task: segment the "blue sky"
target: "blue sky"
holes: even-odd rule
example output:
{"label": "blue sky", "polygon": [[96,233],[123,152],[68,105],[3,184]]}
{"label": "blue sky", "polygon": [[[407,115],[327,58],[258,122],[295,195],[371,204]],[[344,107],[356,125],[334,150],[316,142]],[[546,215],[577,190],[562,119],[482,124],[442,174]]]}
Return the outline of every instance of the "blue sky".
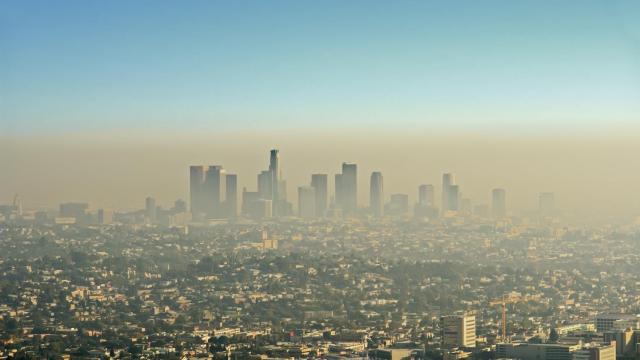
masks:
{"label": "blue sky", "polygon": [[634,128],[640,123],[640,1],[590,1],[302,1],[193,1],[48,1],[8,0],[0,2],[0,131],[17,134],[118,131],[233,131],[269,129],[378,128],[436,131],[593,131]]}

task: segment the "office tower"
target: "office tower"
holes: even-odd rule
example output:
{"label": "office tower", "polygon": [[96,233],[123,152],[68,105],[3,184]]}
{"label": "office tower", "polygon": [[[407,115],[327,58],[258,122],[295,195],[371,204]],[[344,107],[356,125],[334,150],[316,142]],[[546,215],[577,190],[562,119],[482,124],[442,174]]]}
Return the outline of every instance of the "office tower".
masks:
{"label": "office tower", "polygon": [[272,200],[271,202],[272,208],[270,213],[274,216],[285,216],[291,214],[292,205],[287,200],[286,181],[281,178],[281,171],[277,149],[272,149],[270,152],[269,166],[268,170],[262,171],[258,176],[258,193],[260,194],[260,198],[266,200]]}
{"label": "office tower", "polygon": [[450,192],[450,188],[454,183],[454,179],[453,175],[449,173],[444,173],[442,180],[442,199],[441,206],[443,215],[448,211],[453,210],[450,203],[451,197]]}
{"label": "office tower", "polygon": [[459,186],[457,185],[450,185],[449,187],[448,185],[447,196],[447,201],[448,211],[458,211],[459,209]]}
{"label": "office tower", "polygon": [[258,174],[258,193],[260,194],[260,198],[267,199],[272,199],[273,193],[272,185],[273,181],[271,171],[266,170]]}
{"label": "office tower", "polygon": [[258,192],[251,192],[246,190],[248,189],[244,188],[243,187],[242,200],[241,213],[244,215],[249,216],[250,212],[251,204],[261,198],[260,193]]}
{"label": "office tower", "polygon": [[226,208],[226,216],[230,218],[235,218],[237,215],[237,199],[238,195],[237,190],[237,175],[233,174],[227,174],[226,177],[225,202]]}
{"label": "office tower", "polygon": [[435,200],[434,202],[435,195],[434,186],[429,184],[430,185],[420,185],[419,188],[418,204],[422,206],[433,207],[435,206]]}
{"label": "office tower", "polygon": [[354,216],[357,210],[357,164],[343,163],[342,166],[342,173],[339,182],[340,182],[339,187],[340,196],[338,196],[338,183],[336,183],[336,201],[342,208],[344,216]]}
{"label": "office tower", "polygon": [[298,213],[299,217],[308,219],[315,217],[316,213],[316,206],[315,201],[316,197],[315,188],[310,186],[306,187],[298,187]]}
{"label": "office tower", "polygon": [[476,344],[476,332],[475,315],[471,314],[462,314],[460,315],[450,315],[441,317],[442,341],[443,347],[450,348],[474,348]]}
{"label": "office tower", "polygon": [[145,216],[148,222],[151,223],[155,223],[157,220],[157,210],[156,201],[155,199],[151,197],[147,197],[145,200]]}
{"label": "office tower", "polygon": [[383,177],[381,172],[372,172],[370,180],[370,206],[372,213],[375,217],[383,217],[383,203],[384,199],[383,192]]}
{"label": "office tower", "polygon": [[506,190],[499,188],[492,190],[492,213],[493,217],[497,219],[504,218],[506,215]]}
{"label": "office tower", "polygon": [[317,217],[324,217],[327,210],[328,202],[328,176],[325,174],[313,174],[311,180],[311,185],[315,190],[315,204],[316,208],[315,213]]}
{"label": "office tower", "polygon": [[435,193],[434,186],[429,184],[430,185],[420,185],[418,189],[418,201],[414,208],[414,216],[417,218],[428,218],[426,219],[436,218],[438,215],[438,210],[435,203]]}
{"label": "office tower", "polygon": [[192,214],[202,214],[206,212],[205,208],[203,195],[205,178],[205,166],[190,166],[190,208]]}
{"label": "office tower", "polygon": [[278,150],[273,148],[270,152],[269,170],[271,173],[271,178],[272,192],[271,199],[273,200],[272,207],[273,205],[272,214],[274,216],[279,216],[278,211],[280,199],[279,194],[280,180]]}
{"label": "office tower", "polygon": [[548,192],[539,194],[539,211],[541,216],[552,216],[556,213],[555,206],[555,198],[554,193]]}
{"label": "office tower", "polygon": [[343,175],[341,174],[335,174],[335,195],[334,202],[335,202],[334,206],[341,209],[342,211],[342,202],[344,197],[343,192],[344,194],[342,181]]}
{"label": "office tower", "polygon": [[205,212],[208,218],[224,218],[225,214],[223,202],[223,195],[225,187],[226,173],[222,166],[217,165],[213,165],[208,168],[206,173],[203,193],[203,197],[205,206]]}
{"label": "office tower", "polygon": [[408,195],[406,194],[392,194],[390,197],[390,201],[387,205],[386,211],[388,215],[397,216],[403,216],[407,214],[409,210]]}

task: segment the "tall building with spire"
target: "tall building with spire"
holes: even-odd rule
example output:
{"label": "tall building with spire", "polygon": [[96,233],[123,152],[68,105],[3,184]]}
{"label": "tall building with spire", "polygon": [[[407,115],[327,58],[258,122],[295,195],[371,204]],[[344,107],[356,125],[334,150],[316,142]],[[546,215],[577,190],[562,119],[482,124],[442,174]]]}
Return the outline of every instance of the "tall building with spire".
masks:
{"label": "tall building with spire", "polygon": [[272,149],[270,152],[269,170],[271,177],[271,199],[273,200],[272,205],[272,212],[273,216],[279,216],[278,208],[280,207],[279,204],[280,171],[279,166],[279,151],[276,149]]}

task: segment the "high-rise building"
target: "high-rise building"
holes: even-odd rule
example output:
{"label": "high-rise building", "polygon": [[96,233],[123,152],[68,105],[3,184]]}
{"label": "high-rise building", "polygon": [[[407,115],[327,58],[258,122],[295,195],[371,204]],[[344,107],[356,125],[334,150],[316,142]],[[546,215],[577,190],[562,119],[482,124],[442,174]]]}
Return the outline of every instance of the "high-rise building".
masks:
{"label": "high-rise building", "polygon": [[225,202],[226,206],[226,213],[227,217],[231,218],[235,218],[237,215],[237,204],[238,198],[237,183],[237,174],[227,174],[226,177]]}
{"label": "high-rise building", "polygon": [[246,216],[250,216],[251,209],[252,203],[260,199],[261,199],[260,193],[256,191],[257,192],[251,192],[246,190],[248,189],[244,188],[243,189],[242,198],[241,213]]}
{"label": "high-rise building", "polygon": [[258,192],[260,199],[267,200],[271,200],[271,215],[276,216],[283,216],[290,215],[292,207],[290,203],[287,200],[286,181],[281,178],[281,169],[279,161],[279,153],[277,149],[270,150],[269,166],[268,170],[262,171],[258,176]]}
{"label": "high-rise building", "polygon": [[278,212],[280,200],[279,192],[280,184],[280,175],[278,150],[273,148],[270,152],[269,172],[271,173],[272,194],[271,199],[273,200],[272,205],[272,215],[275,216],[281,215]]}
{"label": "high-rise building", "polygon": [[[353,216],[357,211],[357,165],[350,163],[342,163],[342,173],[340,179],[340,184],[336,183],[336,201],[342,208],[344,216]],[[338,185],[339,189],[340,196],[338,196]]]}
{"label": "high-rise building", "polygon": [[382,217],[384,212],[383,177],[381,172],[372,172],[370,180],[370,206],[372,214],[376,217]]}
{"label": "high-rise building", "polygon": [[450,315],[441,317],[442,342],[444,348],[474,348],[476,345],[476,326],[475,315],[471,314],[462,314],[458,315]]}
{"label": "high-rise building", "polygon": [[457,185],[450,185],[449,187],[448,185],[447,196],[447,201],[448,211],[458,211],[459,209],[459,186]]}
{"label": "high-rise building", "polygon": [[315,202],[316,198],[315,188],[310,186],[298,187],[298,213],[299,217],[304,218],[314,218],[316,215],[316,206]]}
{"label": "high-rise building", "polygon": [[506,215],[506,191],[500,188],[492,189],[492,213],[493,217],[497,219],[504,218]]}
{"label": "high-rise building", "polygon": [[258,174],[257,180],[258,184],[258,193],[260,194],[260,198],[267,199],[272,199],[273,194],[273,181],[272,174],[269,170],[265,170]]}
{"label": "high-rise building", "polygon": [[418,204],[422,206],[433,207],[435,206],[435,195],[434,186],[430,184],[426,185],[420,185],[418,193]]}
{"label": "high-rise building", "polygon": [[206,214],[208,218],[222,218],[226,217],[223,201],[223,195],[225,187],[226,173],[222,166],[216,165],[211,165],[207,170],[205,178],[203,195],[205,206]]}
{"label": "high-rise building", "polygon": [[312,174],[311,182],[311,186],[315,189],[315,204],[316,208],[315,215],[318,217],[324,217],[327,210],[328,204],[328,176],[325,174]]}
{"label": "high-rise building", "polygon": [[198,216],[206,212],[203,195],[205,178],[205,166],[190,166],[190,205],[191,213]]}
{"label": "high-rise building", "polygon": [[426,219],[436,218],[438,215],[438,210],[435,203],[435,191],[433,185],[427,184],[429,185],[420,185],[418,189],[418,201],[415,206],[414,210],[414,214],[416,218],[428,218]]}
{"label": "high-rise building", "polygon": [[334,207],[339,208],[342,210],[342,202],[344,197],[343,193],[344,193],[342,181],[343,175],[341,174],[335,174],[334,183],[335,181],[335,196],[334,200],[335,204],[332,204]]}
{"label": "high-rise building", "polygon": [[157,211],[156,200],[152,197],[147,197],[145,200],[145,216],[148,222],[151,223],[155,223],[157,220]]}
{"label": "high-rise building", "polygon": [[444,173],[442,180],[442,196],[441,207],[443,216],[447,211],[453,210],[450,203],[451,198],[450,191],[450,187],[455,183],[453,175],[449,173]]}
{"label": "high-rise building", "polygon": [[541,216],[552,216],[556,213],[555,202],[555,198],[554,193],[550,192],[546,192],[539,195],[539,211]]}

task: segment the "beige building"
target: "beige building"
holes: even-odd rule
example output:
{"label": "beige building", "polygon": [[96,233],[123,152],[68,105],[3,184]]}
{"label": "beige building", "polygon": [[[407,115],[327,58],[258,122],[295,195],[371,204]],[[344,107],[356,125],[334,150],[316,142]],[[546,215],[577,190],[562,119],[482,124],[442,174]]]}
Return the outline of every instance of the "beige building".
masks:
{"label": "beige building", "polygon": [[474,348],[476,345],[476,329],[475,314],[462,314],[460,315],[450,315],[441,317],[442,341],[444,347],[449,348]]}
{"label": "beige building", "polygon": [[572,360],[616,360],[616,349],[615,344],[606,345],[586,344],[583,348],[574,352]]}

